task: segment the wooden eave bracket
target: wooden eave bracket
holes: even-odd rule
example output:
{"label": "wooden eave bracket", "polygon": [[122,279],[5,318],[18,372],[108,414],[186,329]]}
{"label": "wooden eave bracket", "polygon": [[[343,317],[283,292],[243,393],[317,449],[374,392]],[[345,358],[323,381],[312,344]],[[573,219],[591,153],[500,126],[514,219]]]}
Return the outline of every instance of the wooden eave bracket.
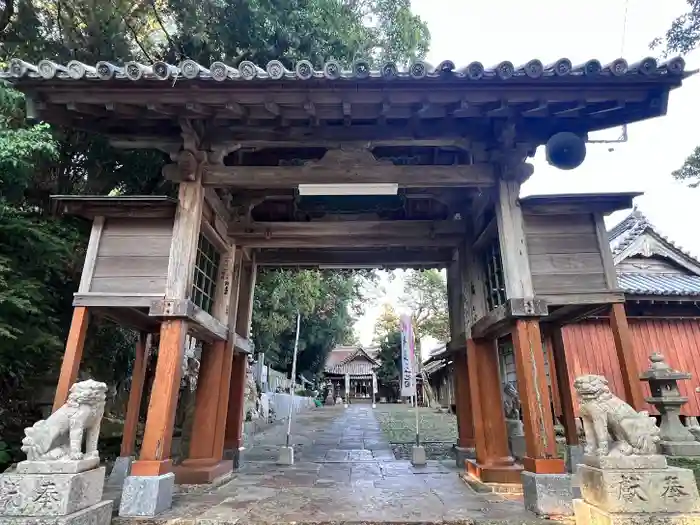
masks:
{"label": "wooden eave bracket", "polygon": [[164,320],[179,319],[183,319],[188,321],[194,336],[207,342],[222,341],[228,340],[229,334],[228,327],[203,310],[188,299],[182,300],[165,299],[153,301],[149,310],[149,316],[160,318]]}
{"label": "wooden eave bracket", "polygon": [[506,300],[506,303],[492,310],[474,323],[471,328],[472,338],[495,338],[503,336],[510,333],[513,320],[525,318],[540,318],[548,316],[548,309],[547,302],[541,299],[535,298],[514,298]]}

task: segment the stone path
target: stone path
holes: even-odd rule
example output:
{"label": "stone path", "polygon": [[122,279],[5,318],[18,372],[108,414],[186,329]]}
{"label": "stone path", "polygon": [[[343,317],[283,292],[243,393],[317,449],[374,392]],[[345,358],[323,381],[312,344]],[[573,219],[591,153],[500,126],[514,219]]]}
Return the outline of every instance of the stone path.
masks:
{"label": "stone path", "polygon": [[[521,500],[498,495],[476,493],[459,478],[453,463],[430,462],[426,467],[414,467],[407,461],[396,461],[369,405],[352,405],[348,408],[323,407],[297,417],[293,424],[294,466],[275,465],[280,445],[285,442],[286,424],[273,426],[255,437],[244,455],[245,464],[229,482],[219,487],[176,495],[172,510],[154,519],[147,519],[148,523],[164,523],[177,519],[178,525],[227,525],[235,523],[277,524],[294,522],[298,525],[328,523],[506,523],[545,523],[524,510]],[[116,518],[117,523],[142,522],[147,520]]]}

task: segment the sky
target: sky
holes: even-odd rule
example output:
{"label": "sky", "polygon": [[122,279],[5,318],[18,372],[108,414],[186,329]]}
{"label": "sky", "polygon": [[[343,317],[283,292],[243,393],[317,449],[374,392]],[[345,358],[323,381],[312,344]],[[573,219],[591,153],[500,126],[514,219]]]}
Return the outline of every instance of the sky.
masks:
{"label": "sky", "polygon": [[[449,59],[459,67],[477,59],[487,67],[508,59],[517,66],[537,57],[546,64],[567,56],[575,65],[595,57],[605,64],[621,56],[631,63],[647,56],[657,56],[648,47],[653,38],[663,35],[675,17],[687,11],[686,0],[556,0],[412,0],[412,10],[428,23],[432,39],[427,61],[434,65]],[[671,93],[666,116],[630,125],[628,129],[628,142],[621,144],[589,144],[584,164],[574,170],[562,171],[547,165],[542,147],[531,161],[535,168],[533,176],[523,185],[521,196],[538,194],[632,191],[645,192],[634,203],[661,232],[695,255],[700,256],[699,223],[694,213],[700,206],[700,189],[690,189],[673,180],[671,174],[700,143],[700,134],[697,130],[700,117],[700,74],[683,82],[683,87]],[[387,272],[382,272],[380,287],[376,292],[376,304],[369,307],[354,327],[362,343],[370,344],[375,319],[384,301],[395,304],[401,295],[403,284],[400,276],[389,283]],[[700,69],[700,50],[685,56],[686,69]],[[620,127],[591,135],[590,139],[617,139],[621,133]],[[616,212],[605,221],[611,226],[625,216],[627,212]],[[437,344],[434,340],[422,341],[426,351]]]}

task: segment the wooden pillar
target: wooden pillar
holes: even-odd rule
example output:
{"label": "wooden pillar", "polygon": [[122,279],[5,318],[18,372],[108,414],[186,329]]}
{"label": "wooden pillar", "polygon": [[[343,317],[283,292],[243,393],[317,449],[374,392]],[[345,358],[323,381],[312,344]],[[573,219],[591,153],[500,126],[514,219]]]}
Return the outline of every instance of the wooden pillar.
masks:
{"label": "wooden pillar", "polygon": [[476,460],[467,460],[467,471],[484,482],[505,483],[520,483],[520,473],[522,469],[519,465],[515,465],[508,448],[507,431],[501,393],[498,363],[498,355],[494,340],[481,339],[477,340],[470,339],[467,343],[467,357],[476,446]]}
{"label": "wooden pillar", "polygon": [[82,357],[89,318],[89,313],[87,307],[75,307],[67,340],[53,405],[54,412],[66,402],[70,388],[76,381]]}
{"label": "wooden pillar", "polygon": [[518,388],[522,407],[526,446],[526,456],[522,462],[526,470],[536,473],[565,473],[564,460],[558,459],[550,397],[547,383],[542,342],[538,319],[520,319],[515,322],[512,334],[514,347]]}
{"label": "wooden pillar", "polygon": [[142,332],[135,346],[135,357],[126,414],[120,453],[120,457],[130,457],[134,455],[134,449],[139,418],[139,414],[143,390],[145,381],[149,347],[150,347],[151,337]]}
{"label": "wooden pillar", "polygon": [[231,372],[231,388],[228,405],[226,429],[224,446],[228,458],[229,454],[235,462],[238,458],[237,454],[242,444],[242,437],[244,413],[244,387],[246,378],[247,366],[247,355],[242,353],[234,354]]}
{"label": "wooden pillar", "polygon": [[464,448],[475,448],[475,443],[474,424],[472,412],[472,407],[469,383],[469,374],[467,360],[466,349],[453,353],[454,371],[455,399],[458,433],[458,437],[457,446]]}
{"label": "wooden pillar", "polygon": [[550,332],[551,342],[551,357],[558,387],[560,404],[562,415],[562,423],[564,426],[567,445],[573,446],[579,444],[578,434],[576,426],[573,397],[570,383],[568,366],[562,330],[562,326],[558,325],[552,327]]}
{"label": "wooden pillar", "polygon": [[466,343],[466,320],[467,316],[462,266],[467,263],[464,256],[464,245],[455,251],[454,259],[447,270],[448,302],[450,329],[450,349],[452,353],[454,364],[454,374],[455,400],[458,431],[457,445],[461,448],[474,448],[475,444],[474,433],[474,424],[472,417],[470,394],[468,386],[468,377]]}
{"label": "wooden pillar", "polygon": [[610,325],[612,330],[623,383],[626,401],[636,410],[643,410],[644,398],[630,330],[628,324],[624,304],[620,303],[616,303],[611,306]]}
{"label": "wooden pillar", "polygon": [[[75,382],[77,378],[82,357],[87,329],[89,321],[89,313],[87,307],[75,307],[66,344],[52,410],[54,412],[64,404],[67,399],[70,388]],[[88,292],[93,278],[98,249],[105,222],[104,216],[96,216],[93,221],[78,290],[80,292]]]}
{"label": "wooden pillar", "polygon": [[[138,460],[132,465],[131,474],[135,476],[158,476],[172,471],[170,456],[171,442],[179,391],[185,340],[188,329],[187,321],[180,319],[169,319],[162,322],[160,330],[160,340],[155,377],[150,397],[143,443]],[[166,278],[165,300],[184,300],[188,298],[192,285],[204,200],[204,190],[201,184],[201,171],[198,164],[192,175],[194,180],[180,183],[168,265],[168,274]],[[191,134],[183,133],[187,145],[191,141]],[[202,159],[201,152],[191,153],[194,158]]]}
{"label": "wooden pillar", "polygon": [[229,309],[227,313],[229,330],[230,330],[229,339],[225,347],[224,365],[221,370],[221,394],[218,400],[216,429],[214,447],[214,454],[223,457],[225,445],[226,431],[233,373],[233,367],[235,356],[235,350],[234,346],[236,329],[236,323],[240,293],[240,289],[242,265],[242,250],[236,250],[234,260],[233,274],[231,286],[231,297],[229,303]]}
{"label": "wooden pillar", "polygon": [[[240,464],[239,451],[242,444],[242,437],[244,417],[244,396],[247,368],[247,354],[235,352],[231,369],[229,398],[228,402],[226,426],[224,443],[225,457],[234,459],[234,467]],[[257,267],[254,258],[247,265],[241,260],[241,269],[240,284],[235,326],[237,335],[246,339],[250,337],[254,291],[257,274]]]}
{"label": "wooden pillar", "polygon": [[[187,484],[209,483],[233,469],[232,461],[223,461],[223,434],[225,430],[224,424],[219,420],[226,417],[218,411],[220,403],[226,405],[228,401],[232,354],[233,330],[230,330],[228,341],[219,341],[204,345],[197,384],[191,440],[187,459],[175,469],[176,483]],[[235,247],[231,246],[222,254],[219,274],[217,279],[212,316],[224,323],[229,323],[231,299],[237,286],[233,283],[236,252]]]}
{"label": "wooden pillar", "polygon": [[168,320],[161,323],[160,338],[155,377],[150,397],[144,437],[138,461],[132,465],[131,474],[135,476],[155,476],[165,474],[172,470],[172,463],[170,459],[170,452],[174,422],[180,384],[182,360],[184,353],[185,336],[187,332],[187,323],[183,320]]}

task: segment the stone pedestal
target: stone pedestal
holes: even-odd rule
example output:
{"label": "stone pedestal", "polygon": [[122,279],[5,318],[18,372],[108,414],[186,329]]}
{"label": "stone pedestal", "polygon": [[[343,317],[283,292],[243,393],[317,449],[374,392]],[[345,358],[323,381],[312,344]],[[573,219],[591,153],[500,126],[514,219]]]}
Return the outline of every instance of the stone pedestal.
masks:
{"label": "stone pedestal", "polygon": [[700,523],[700,498],[692,470],[682,468],[668,467],[664,456],[628,456],[619,458],[605,457],[599,458],[596,466],[585,464],[579,466],[582,499],[574,501],[574,509],[577,525],[592,524],[612,524],[621,525],[645,523],[676,523],[681,524]]}
{"label": "stone pedestal", "polygon": [[111,519],[112,501],[102,501],[105,472],[104,467],[80,471],[84,467],[93,463],[93,459],[81,462],[77,461],[26,461],[19,464],[16,473],[0,475],[0,525],[38,523],[44,524],[89,522],[95,525],[108,525]]}
{"label": "stone pedestal", "polygon": [[662,441],[660,443],[663,454],[670,456],[678,456],[695,457],[700,456],[700,442],[694,440],[692,441]]}
{"label": "stone pedestal", "polygon": [[470,459],[475,459],[475,448],[463,447],[455,446],[456,463],[456,467],[460,469],[465,469],[465,460]]}
{"label": "stone pedestal", "polygon": [[128,476],[124,482],[119,511],[119,515],[123,517],[152,517],[170,508],[172,504],[175,477],[173,472],[157,476]]}
{"label": "stone pedestal", "polygon": [[567,472],[574,474],[577,472],[577,466],[583,462],[583,447],[580,445],[566,445],[566,464]]}
{"label": "stone pedestal", "polygon": [[285,446],[281,447],[277,462],[278,465],[294,465],[294,451],[293,447],[289,446],[290,447]]}
{"label": "stone pedestal", "polygon": [[131,465],[135,458],[131,456],[124,456],[116,458],[114,465],[106,483],[109,487],[122,487],[125,479],[130,475]]}
{"label": "stone pedestal", "polygon": [[520,461],[526,456],[526,445],[524,436],[514,436],[509,438],[509,442],[511,453],[513,457]]}
{"label": "stone pedestal", "polygon": [[412,447],[411,463],[415,466],[423,466],[427,464],[427,458],[425,448],[422,446],[417,445]]}
{"label": "stone pedestal", "polygon": [[512,456],[519,460],[526,456],[526,448],[523,424],[519,419],[506,419],[506,425],[508,436],[509,448]]}
{"label": "stone pedestal", "polygon": [[524,504],[526,509],[541,516],[569,516],[573,514],[573,507],[574,491],[571,474],[538,474],[524,471],[522,477]]}

